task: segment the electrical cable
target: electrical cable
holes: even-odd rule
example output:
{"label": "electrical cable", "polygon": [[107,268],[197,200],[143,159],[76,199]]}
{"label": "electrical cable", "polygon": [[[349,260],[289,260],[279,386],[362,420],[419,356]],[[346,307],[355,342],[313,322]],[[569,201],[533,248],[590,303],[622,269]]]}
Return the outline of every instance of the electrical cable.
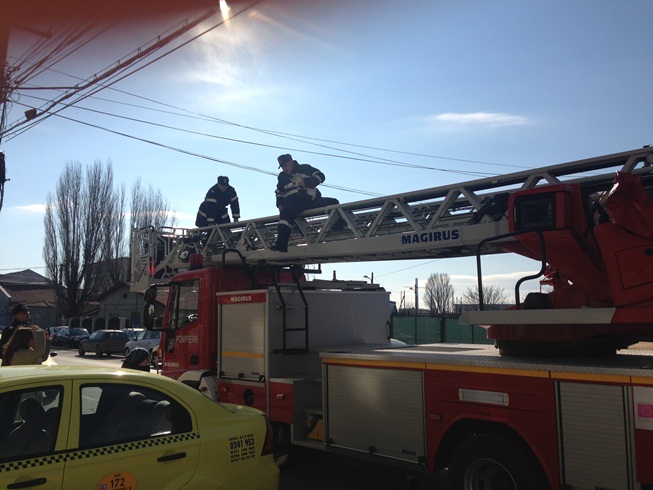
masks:
{"label": "electrical cable", "polygon": [[[185,41],[159,56],[125,74],[121,74],[121,70],[127,70],[133,64],[152,54],[154,50],[152,46],[130,58],[129,63],[124,63],[111,69],[107,72],[102,74],[102,78],[94,79],[93,84],[98,86],[97,82],[105,78],[112,80],[105,85],[100,85],[99,88],[89,94],[81,96],[74,102],[78,102],[136,73],[150,65],[158,61],[215,29],[224,24],[223,20]],[[48,114],[39,119],[39,123],[55,114],[48,110],[55,106],[60,102],[69,98],[82,89],[78,89],[73,94],[61,96],[58,101],[53,101],[44,112]],[[169,42],[178,37],[182,33],[176,34],[181,30],[179,29],[163,39],[168,41],[158,47],[163,47]],[[210,15],[206,14],[187,24],[189,26],[196,27]],[[233,18],[252,8],[264,0],[258,0],[230,17]],[[8,129],[11,130],[18,126],[26,123],[26,121],[21,121],[20,123],[16,123]],[[161,39],[154,46],[161,44]],[[189,31],[190,27],[183,31],[185,32]]]}
{"label": "electrical cable", "polygon": [[[184,154],[200,158],[234,167],[252,171],[263,174],[270,175],[275,177],[279,174],[275,172],[265,170],[255,167],[225,160],[220,159],[199,153],[187,150],[144,138],[139,137],[118,131],[109,129],[98,125],[68,117],[60,114],[52,114],[63,119],[114,134],[178,152]],[[330,184],[322,184],[322,187],[326,187],[336,189],[347,192],[365,195],[375,197],[381,196],[383,194],[376,193]]]}
{"label": "electrical cable", "polygon": [[[178,131],[182,131],[198,135],[226,140],[235,142],[288,150],[286,146],[282,147],[264,144],[232,138],[228,138],[210,134],[193,131],[143,120],[82,107],[74,104],[89,97],[96,93],[150,65],[212,30],[225,22],[220,22],[187,41],[142,66],[138,67],[127,74],[122,74],[117,70],[108,73],[107,79],[121,75],[117,80],[113,80],[110,84],[94,83],[97,87],[92,93],[81,96],[71,104],[65,104],[61,102],[72,95],[67,94],[52,101],[42,112],[48,114],[30,124],[18,133],[14,132],[16,127],[15,125],[7,129],[11,139],[17,136],[35,125],[66,108],[73,107],[109,116]],[[404,167],[425,169],[476,176],[483,175],[495,175],[479,172],[474,172],[437,168],[405,163],[387,159],[375,159],[354,157],[311,151],[292,149],[290,151],[303,151],[308,153],[372,163]],[[59,116],[66,119],[127,137],[131,137],[138,140],[173,150],[230,165],[272,175],[276,174],[233,162],[228,162],[197,153],[188,151],[130,135],[75,119]],[[308,137],[303,137],[295,135],[245,126],[203,115],[210,120],[272,135],[304,142],[304,138],[314,141],[332,142],[332,141]],[[359,156],[369,156],[358,152],[349,151],[320,144],[312,143],[318,146]],[[373,195],[379,195],[358,190],[326,185],[326,187],[338,188],[345,191]],[[49,110],[58,104],[63,106],[54,113]],[[85,85],[80,88],[76,86],[76,93],[91,86]],[[366,148],[362,145],[346,144],[346,145]],[[461,159],[450,159],[458,161],[466,161]],[[125,66],[131,66],[132,61]],[[387,151],[379,148],[374,148],[378,150]],[[475,162],[488,164],[488,162]],[[243,9],[239,14],[248,9]]]}
{"label": "electrical cable", "polygon": [[[305,139],[340,144],[357,147],[372,149],[379,151],[389,151],[406,154],[411,154],[429,158],[438,158],[462,162],[504,166],[509,165],[455,158],[451,158],[391,150],[347,143],[342,143],[317,138],[307,137],[246,126],[205,115],[199,114],[204,118],[226,124],[264,133],[270,135],[306,142]],[[496,174],[429,167],[381,158],[355,158],[299,149],[293,149],[289,151],[302,151],[308,153],[332,157],[412,168],[435,170],[444,172],[475,176],[488,176]],[[282,147],[257,143],[248,141],[196,132],[159,124],[100,111],[95,111],[101,113],[115,117],[120,117],[137,122],[156,125],[179,131],[184,131],[209,137],[224,139],[247,144],[288,149],[286,146]],[[112,84],[138,71],[207,33],[224,23],[220,22],[168,52],[116,80]],[[57,100],[52,101],[45,111],[49,115],[30,124],[18,133],[13,132],[17,126],[12,126],[6,131],[12,139],[53,114],[48,110],[65,99],[61,97]],[[324,145],[316,145],[332,150],[348,153],[355,155],[369,157],[361,153],[348,151],[342,149]],[[92,96],[94,94],[88,94],[81,97],[71,104],[64,104],[64,108],[74,106],[79,101]],[[100,87],[94,93],[111,86],[95,82]],[[237,13],[237,15],[254,6],[254,4]],[[162,104],[157,101],[145,98],[153,103]],[[190,112],[174,106],[169,106],[179,110]],[[38,88],[24,88],[30,90],[37,90]],[[93,109],[81,108],[85,110],[94,111]],[[120,91],[132,96],[128,92]],[[28,123],[24,120],[23,124]]]}
{"label": "electrical cable", "polygon": [[[186,133],[201,136],[239,143],[288,151],[301,151],[306,153],[367,163],[427,170],[432,170],[449,173],[483,177],[495,175],[481,172],[468,171],[438,168],[384,159],[361,158],[306,150],[288,149],[287,146],[281,146],[254,142],[241,139],[232,138],[201,132],[191,130],[131,117],[113,114],[108,112],[70,104],[69,106],[75,109],[87,111],[99,114],[139,123]],[[38,99],[38,97],[30,96],[25,96]],[[26,107],[31,107],[25,104],[20,104]]]}

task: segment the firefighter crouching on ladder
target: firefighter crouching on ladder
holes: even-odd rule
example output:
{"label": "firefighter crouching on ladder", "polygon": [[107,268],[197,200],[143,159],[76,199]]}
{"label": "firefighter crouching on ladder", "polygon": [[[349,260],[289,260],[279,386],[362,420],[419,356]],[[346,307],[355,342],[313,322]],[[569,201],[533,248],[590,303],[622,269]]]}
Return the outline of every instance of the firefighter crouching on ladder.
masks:
{"label": "firefighter crouching on ladder", "polygon": [[287,252],[289,238],[296,218],[305,210],[339,204],[338,199],[322,197],[320,192],[316,187],[325,181],[325,176],[320,170],[307,164],[298,164],[289,153],[278,156],[279,167],[282,171],[278,176],[278,181],[275,193],[276,197],[276,205],[280,212],[280,216],[276,243],[270,247],[272,251]]}
{"label": "firefighter crouching on ladder", "polygon": [[195,224],[198,227],[202,227],[230,223],[229,215],[226,206],[230,206],[234,222],[238,222],[240,217],[240,210],[238,197],[235,189],[229,185],[229,178],[225,176],[219,176],[217,184],[211,187],[208,191],[204,200],[201,204],[198,211]]}

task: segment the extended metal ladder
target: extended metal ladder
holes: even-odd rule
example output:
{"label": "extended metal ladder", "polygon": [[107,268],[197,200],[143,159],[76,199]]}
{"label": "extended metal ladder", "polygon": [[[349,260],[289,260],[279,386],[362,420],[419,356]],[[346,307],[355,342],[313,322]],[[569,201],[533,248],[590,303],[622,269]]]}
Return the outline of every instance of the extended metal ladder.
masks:
{"label": "extended metal ladder", "polygon": [[[189,255],[201,253],[205,265],[218,264],[222,259],[222,252],[227,249],[237,249],[248,263],[308,264],[364,261],[474,256],[479,242],[489,237],[508,233],[507,206],[509,193],[542,185],[577,182],[592,192],[601,192],[609,189],[613,183],[615,171],[626,171],[650,175],[653,171],[653,148],[646,147],[630,151],[466,182],[310,210],[297,219],[287,254],[269,250],[276,237],[278,215],[205,228],[145,228],[132,231],[132,291],[144,291],[149,285],[165,283],[177,273],[189,269]],[[485,246],[484,254],[504,252],[500,240]],[[226,260],[241,260],[234,256]]]}

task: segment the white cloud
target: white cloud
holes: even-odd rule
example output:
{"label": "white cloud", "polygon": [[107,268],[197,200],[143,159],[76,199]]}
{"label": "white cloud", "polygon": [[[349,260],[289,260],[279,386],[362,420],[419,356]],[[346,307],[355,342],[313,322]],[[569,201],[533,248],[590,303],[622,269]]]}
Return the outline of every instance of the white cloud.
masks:
{"label": "white cloud", "polygon": [[465,126],[473,125],[494,127],[501,126],[522,126],[529,123],[528,119],[523,116],[518,116],[497,112],[473,112],[462,114],[451,112],[428,117],[432,122],[443,123],[448,125]]}
{"label": "white cloud", "polygon": [[[535,274],[537,271],[533,270],[527,271],[522,270],[508,273],[488,274],[483,276],[483,285],[503,288],[504,292],[511,302],[514,302],[514,289],[517,282],[522,278]],[[456,296],[462,296],[467,288],[473,289],[478,285],[477,276],[467,275],[458,275],[454,274],[450,276],[452,284],[454,287]],[[521,302],[529,292],[539,292],[539,280],[531,280],[522,284],[519,292]]]}
{"label": "white cloud", "polygon": [[183,212],[173,212],[174,217],[176,221],[177,226],[184,228],[193,228],[196,217],[196,215]]}
{"label": "white cloud", "polygon": [[521,127],[533,124],[532,120],[525,116],[503,113],[473,112],[469,113],[450,113],[430,114],[410,117],[402,119],[397,119],[393,123],[404,131],[409,130],[412,134],[416,131],[423,134],[446,133],[480,132],[484,130],[495,130],[500,128]]}
{"label": "white cloud", "polygon": [[45,204],[33,204],[29,205],[23,206],[18,206],[16,207],[17,209],[26,211],[34,213],[41,213],[41,214],[45,213],[46,208]]}
{"label": "white cloud", "polygon": [[[523,277],[534,274],[537,271],[531,270],[533,271],[518,271],[505,273],[491,274],[484,274],[483,279],[484,284],[491,285],[498,285],[503,288],[507,283],[511,289],[512,289],[517,281]],[[450,277],[451,281],[456,285],[467,287],[468,286],[477,286],[477,275],[451,274]]]}

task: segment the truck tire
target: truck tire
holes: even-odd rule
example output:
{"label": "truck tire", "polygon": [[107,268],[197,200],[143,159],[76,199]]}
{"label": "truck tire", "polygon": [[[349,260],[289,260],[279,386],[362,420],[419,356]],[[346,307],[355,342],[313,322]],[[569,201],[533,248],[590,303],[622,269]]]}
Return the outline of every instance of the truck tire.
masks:
{"label": "truck tire", "polygon": [[449,468],[451,486],[453,490],[549,490],[548,484],[539,463],[530,450],[525,444],[515,438],[508,435],[496,433],[489,433],[471,437],[463,441],[456,449],[451,458]]}

